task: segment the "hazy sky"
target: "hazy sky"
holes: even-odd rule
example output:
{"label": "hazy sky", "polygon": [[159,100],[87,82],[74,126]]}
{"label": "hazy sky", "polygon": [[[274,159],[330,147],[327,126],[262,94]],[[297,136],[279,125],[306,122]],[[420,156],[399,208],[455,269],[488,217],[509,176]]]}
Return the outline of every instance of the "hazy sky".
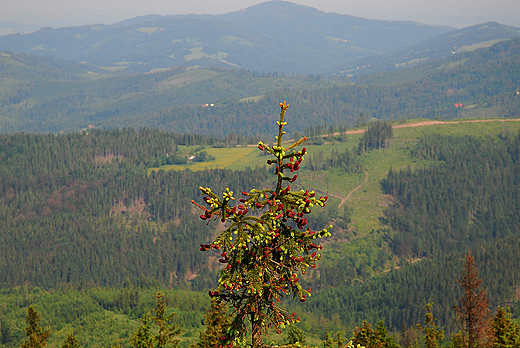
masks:
{"label": "hazy sky", "polygon": [[[55,27],[102,23],[109,24],[125,19],[148,14],[170,15],[177,14],[219,14],[239,10],[265,1],[262,0],[0,0],[0,22],[13,22]],[[313,7],[326,12],[333,12],[373,19],[396,20],[410,20],[439,25],[448,25],[456,27],[462,27],[489,21],[520,27],[520,0],[295,0],[291,2]]]}

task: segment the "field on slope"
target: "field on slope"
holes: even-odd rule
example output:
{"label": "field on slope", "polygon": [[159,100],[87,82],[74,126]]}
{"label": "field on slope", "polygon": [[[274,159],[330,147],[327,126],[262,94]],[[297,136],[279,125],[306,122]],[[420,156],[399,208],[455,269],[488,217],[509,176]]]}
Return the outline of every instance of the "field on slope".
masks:
{"label": "field on slope", "polygon": [[[429,134],[472,136],[484,137],[507,133],[516,134],[520,128],[520,119],[468,119],[452,121],[408,120],[393,125],[394,137],[390,149],[373,151],[359,156],[364,168],[362,173],[349,174],[339,169],[313,171],[304,169],[313,156],[320,155],[325,158],[330,158],[332,151],[342,152],[346,149],[357,151],[358,143],[364,132],[364,128],[348,130],[342,141],[338,141],[337,135],[333,141],[325,136],[323,145],[301,144],[307,148],[308,155],[302,166],[296,186],[326,194],[332,199],[330,205],[344,209],[348,206],[351,222],[348,229],[350,236],[365,236],[383,227],[379,219],[391,201],[391,197],[382,193],[381,182],[387,175],[390,168],[397,170],[410,166],[412,170],[429,165],[432,161],[420,160],[411,156],[411,147],[423,136]],[[226,148],[207,148],[203,150],[215,158],[213,161],[163,166],[159,168],[150,168],[149,171],[166,170],[187,170],[196,171],[208,169],[225,168],[235,170],[264,166],[267,158],[260,153],[255,145]],[[181,153],[188,154],[195,150],[202,150],[197,146],[178,146]],[[343,236],[345,230],[338,233]]]}

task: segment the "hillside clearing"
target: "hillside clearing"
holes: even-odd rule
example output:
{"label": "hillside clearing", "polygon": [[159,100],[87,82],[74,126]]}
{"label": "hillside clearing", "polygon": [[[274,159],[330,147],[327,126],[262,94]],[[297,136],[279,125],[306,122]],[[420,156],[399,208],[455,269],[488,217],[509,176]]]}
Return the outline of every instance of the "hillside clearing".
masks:
{"label": "hillside clearing", "polygon": [[[380,221],[385,209],[391,202],[390,197],[382,192],[381,181],[387,176],[389,169],[400,170],[410,166],[412,170],[432,164],[432,161],[419,160],[411,156],[411,149],[418,139],[427,134],[486,136],[517,132],[520,128],[520,118],[514,119],[479,119],[448,121],[426,120],[414,121],[410,123],[393,125],[394,139],[389,149],[372,151],[359,157],[365,172],[356,174],[348,174],[338,168],[326,171],[301,170],[295,188],[304,187],[332,197],[338,208],[349,209],[351,221],[348,230],[358,236],[368,235],[372,231],[384,228]],[[148,172],[162,170],[187,170],[196,171],[210,169],[224,169],[239,170],[249,167],[265,166],[265,158],[257,149],[255,145],[224,148],[207,148],[203,150],[215,157],[214,161],[165,166],[158,168],[150,168]],[[346,149],[357,149],[358,141],[366,129],[346,131],[347,137],[345,142],[329,142],[322,145],[306,145],[309,156],[320,154],[326,158],[334,151],[342,152]],[[193,151],[194,147],[178,147],[185,153]],[[305,168],[305,161],[301,166]]]}

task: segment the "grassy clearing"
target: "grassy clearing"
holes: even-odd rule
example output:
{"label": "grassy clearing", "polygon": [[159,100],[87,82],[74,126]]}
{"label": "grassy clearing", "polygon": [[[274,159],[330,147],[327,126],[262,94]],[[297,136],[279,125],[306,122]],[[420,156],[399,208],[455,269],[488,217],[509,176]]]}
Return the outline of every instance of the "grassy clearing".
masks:
{"label": "grassy clearing", "polygon": [[168,165],[157,168],[149,168],[149,174],[151,171],[166,170],[184,170],[188,169],[192,171],[197,171],[209,169],[222,169],[241,170],[249,167],[254,168],[257,166],[265,164],[266,157],[260,156],[260,152],[254,147],[213,148],[187,147],[183,147],[179,146],[181,153],[186,154],[202,150],[206,151],[210,155],[215,157],[216,160],[204,162],[191,162],[181,165]]}
{"label": "grassy clearing", "polygon": [[190,84],[210,79],[216,77],[220,73],[213,71],[201,69],[193,69],[173,76],[166,80],[160,82],[156,87],[173,87],[180,88],[184,87],[188,84]]}
{"label": "grassy clearing", "polygon": [[239,101],[242,102],[255,102],[255,103],[261,100],[264,96],[265,95],[258,95],[256,96],[248,97],[240,99]]}
{"label": "grassy clearing", "polygon": [[184,56],[185,61],[189,61],[202,58],[211,58],[219,60],[222,60],[227,58],[227,53],[218,51],[216,54],[208,54],[203,51],[203,47],[201,46],[197,46],[190,49],[191,53]]}
{"label": "grassy clearing", "polygon": [[[377,151],[373,151],[360,157],[362,163],[366,172],[357,174],[348,174],[339,169],[318,172],[302,171],[299,184],[303,187],[310,188],[324,192],[341,200],[351,194],[345,203],[351,210],[351,220],[350,229],[357,237],[369,234],[372,230],[376,230],[382,227],[379,221],[379,217],[383,216],[383,212],[392,199],[381,191],[381,180],[385,178],[391,166],[395,169],[406,168],[409,164],[412,168],[425,165],[426,161],[419,161],[411,157],[410,152],[411,141],[394,142],[393,148]],[[328,157],[334,147],[338,151],[344,150],[345,144],[335,144],[326,151],[326,146],[321,149]]]}
{"label": "grassy clearing", "polygon": [[467,46],[468,45],[464,45],[456,50],[458,51],[456,52],[469,52],[474,51],[478,49],[490,47],[499,42],[510,40],[506,38],[502,38],[504,39],[497,39],[485,41],[477,43]]}
{"label": "grassy clearing", "polygon": [[158,27],[144,27],[136,29],[137,31],[151,35],[161,31],[165,29],[164,28]]}
{"label": "grassy clearing", "polygon": [[101,67],[99,68],[110,72],[120,71],[125,69],[129,66],[123,66],[119,65],[121,66],[105,67]]}
{"label": "grassy clearing", "polygon": [[494,136],[504,132],[516,134],[520,128],[520,121],[510,121],[502,119],[498,119],[491,121],[485,122],[482,119],[477,118],[473,119],[469,119],[452,121],[447,123],[430,126],[403,128],[394,129],[394,137],[398,141],[418,139],[427,134],[431,134],[471,136]]}

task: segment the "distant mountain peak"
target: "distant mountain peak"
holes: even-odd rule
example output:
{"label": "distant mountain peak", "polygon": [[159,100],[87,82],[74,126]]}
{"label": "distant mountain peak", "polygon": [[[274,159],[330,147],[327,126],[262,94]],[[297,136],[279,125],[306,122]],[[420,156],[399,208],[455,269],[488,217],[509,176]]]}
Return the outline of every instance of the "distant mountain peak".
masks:
{"label": "distant mountain peak", "polygon": [[318,11],[316,8],[308,6],[297,4],[289,1],[277,0],[268,1],[253,5],[245,9],[246,11],[251,10],[270,10],[274,9],[278,10],[282,9],[291,10],[300,9],[298,10],[304,9]]}
{"label": "distant mountain peak", "polygon": [[227,13],[219,16],[228,19],[240,17],[253,17],[257,18],[262,17],[266,17],[280,19],[287,18],[287,16],[294,17],[304,14],[308,15],[324,15],[326,13],[315,8],[286,1],[276,0],[272,0],[256,4],[241,10]]}
{"label": "distant mountain peak", "polygon": [[262,72],[273,71],[283,71],[289,73],[314,74],[327,73],[331,68],[357,59],[375,54],[383,54],[446,33],[448,28],[421,25],[415,22],[381,21],[321,11],[315,8],[284,1],[275,0],[261,3],[242,10],[221,15],[202,15],[170,16],[148,15],[125,20],[112,25],[83,26],[45,30],[22,36],[0,36],[0,47],[5,50],[30,53],[77,61],[86,61],[112,71],[136,73],[182,66],[237,66]]}

